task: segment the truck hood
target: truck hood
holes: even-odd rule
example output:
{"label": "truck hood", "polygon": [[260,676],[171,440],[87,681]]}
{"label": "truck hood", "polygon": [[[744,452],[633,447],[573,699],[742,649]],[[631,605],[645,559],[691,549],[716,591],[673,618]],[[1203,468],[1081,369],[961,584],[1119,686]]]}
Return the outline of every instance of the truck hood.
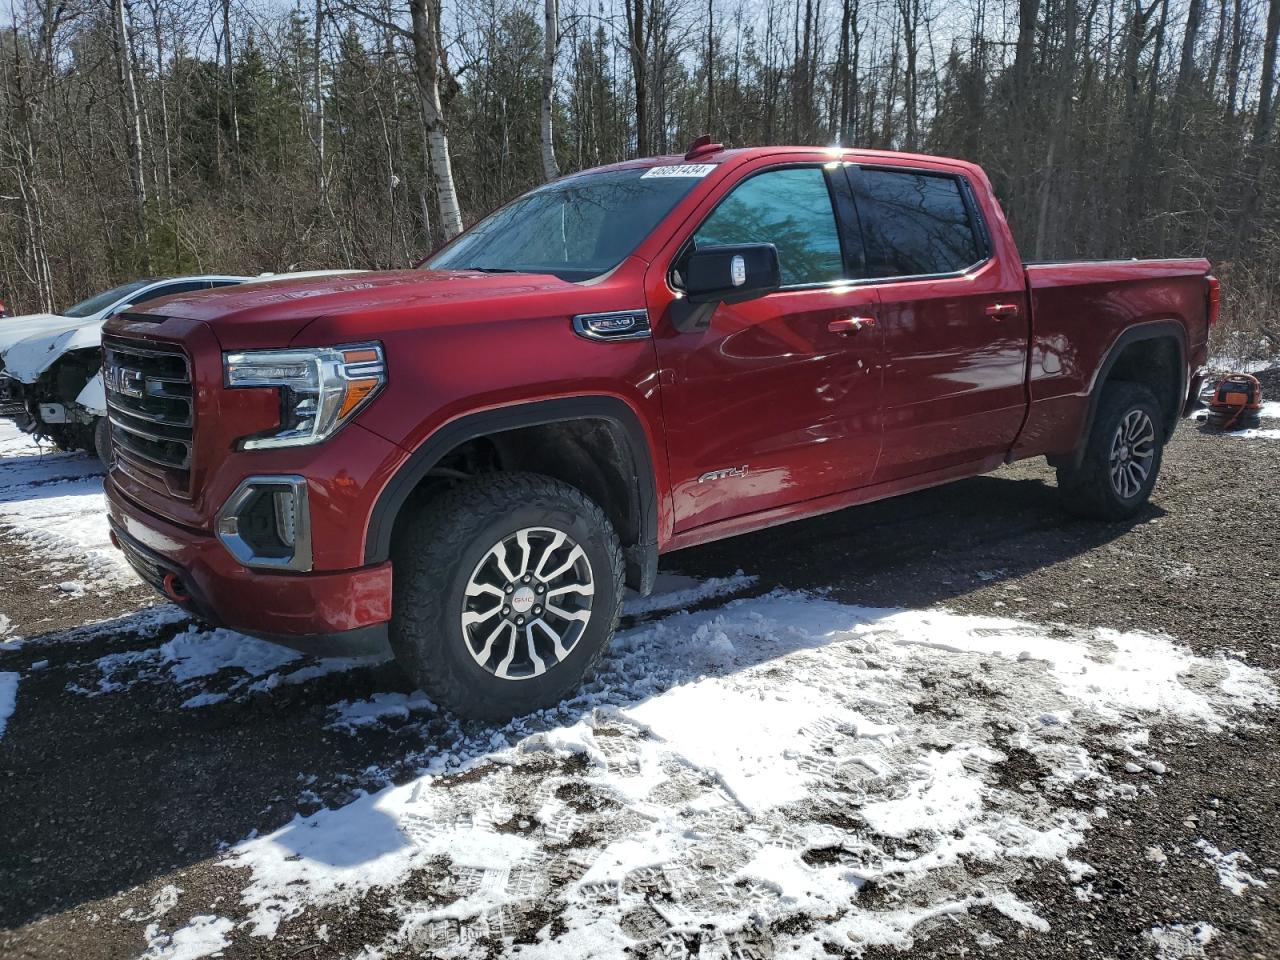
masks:
{"label": "truck hood", "polygon": [[3,349],[0,355],[5,374],[24,383],[33,383],[61,357],[73,351],[100,347],[103,321],[97,319],[87,322],[78,320],[68,327],[69,318],[63,318],[63,326],[19,340]]}
{"label": "truck hood", "polygon": [[0,319],[0,353],[7,351],[11,346],[31,336],[63,331],[87,325],[101,325],[101,317],[94,317],[86,319],[68,317],[49,313],[40,313]]}
{"label": "truck hood", "polygon": [[[549,293],[562,295],[580,286],[549,275],[404,270],[350,273],[318,278],[286,279],[229,287],[196,295],[171,298],[156,307],[155,315],[205,322],[211,326],[224,348],[236,349],[287,344],[317,318],[344,318],[350,327],[360,327],[366,317],[371,330],[377,326],[377,317],[411,310],[426,322],[443,312],[435,308]],[[134,313],[148,314],[145,308]]]}

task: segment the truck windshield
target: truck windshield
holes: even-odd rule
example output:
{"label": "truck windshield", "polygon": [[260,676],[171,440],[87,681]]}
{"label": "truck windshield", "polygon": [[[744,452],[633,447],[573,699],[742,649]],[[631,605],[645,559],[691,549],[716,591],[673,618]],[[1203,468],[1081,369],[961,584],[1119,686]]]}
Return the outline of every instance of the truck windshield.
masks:
{"label": "truck windshield", "polygon": [[82,318],[90,316],[148,285],[152,280],[144,279],[128,283],[91,297],[63,311],[62,316],[74,318]]}
{"label": "truck windshield", "polygon": [[537,273],[551,274],[571,282],[589,279],[611,270],[629,255],[668,212],[699,182],[698,176],[653,175],[650,167],[577,175],[543,186],[515,200],[464,233],[423,265],[423,269]]}

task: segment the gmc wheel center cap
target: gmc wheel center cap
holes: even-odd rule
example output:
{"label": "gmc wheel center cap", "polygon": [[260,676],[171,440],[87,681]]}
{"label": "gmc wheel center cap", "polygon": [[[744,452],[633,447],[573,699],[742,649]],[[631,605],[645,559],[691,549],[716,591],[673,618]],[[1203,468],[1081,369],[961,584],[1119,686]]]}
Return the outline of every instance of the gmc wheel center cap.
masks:
{"label": "gmc wheel center cap", "polygon": [[533,589],[528,586],[522,586],[512,595],[511,604],[512,608],[517,612],[522,614],[527,612],[534,605],[535,599],[535,594]]}

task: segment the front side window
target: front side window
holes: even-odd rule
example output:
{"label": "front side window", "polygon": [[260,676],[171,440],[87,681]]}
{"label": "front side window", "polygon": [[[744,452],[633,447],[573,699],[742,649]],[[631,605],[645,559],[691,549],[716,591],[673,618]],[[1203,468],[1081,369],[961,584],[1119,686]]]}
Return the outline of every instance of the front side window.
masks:
{"label": "front side window", "polygon": [[699,250],[711,246],[750,243],[773,243],[777,249],[783,286],[825,283],[841,279],[844,272],[838,229],[824,173],[819,167],[796,167],[760,173],[740,184],[719,204],[694,234],[694,244]]}
{"label": "front side window", "polygon": [[858,204],[867,257],[866,275],[873,278],[954,273],[971,266],[982,259],[981,247],[958,181],[955,177],[862,168],[856,175]]}
{"label": "front side window", "polygon": [[647,167],[582,174],[557,181],[524,195],[466,232],[423,265],[424,269],[544,273],[572,281],[586,280],[607,272],[631,254],[673,208],[705,176],[705,169],[690,164],[688,174],[675,167]]}

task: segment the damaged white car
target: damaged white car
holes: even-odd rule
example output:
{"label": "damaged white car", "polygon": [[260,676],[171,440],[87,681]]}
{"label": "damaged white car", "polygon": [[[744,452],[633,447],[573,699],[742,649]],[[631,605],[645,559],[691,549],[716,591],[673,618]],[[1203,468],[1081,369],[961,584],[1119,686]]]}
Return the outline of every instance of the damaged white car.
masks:
{"label": "damaged white car", "polygon": [[350,271],[326,270],[257,276],[210,275],[133,281],[90,298],[59,314],[38,314],[0,319],[0,414],[14,418],[20,429],[65,450],[81,449],[94,452],[106,463],[109,445],[105,394],[101,372],[101,328],[106,319],[152,300],[250,282],[293,279]]}
{"label": "damaged white car", "polygon": [[21,429],[64,450],[82,449],[95,452],[105,460],[108,443],[105,396],[101,380],[101,326],[111,316],[154,299],[248,282],[250,276],[208,275],[134,281],[93,296],[57,314],[34,314],[0,320],[0,410],[15,419]]}

